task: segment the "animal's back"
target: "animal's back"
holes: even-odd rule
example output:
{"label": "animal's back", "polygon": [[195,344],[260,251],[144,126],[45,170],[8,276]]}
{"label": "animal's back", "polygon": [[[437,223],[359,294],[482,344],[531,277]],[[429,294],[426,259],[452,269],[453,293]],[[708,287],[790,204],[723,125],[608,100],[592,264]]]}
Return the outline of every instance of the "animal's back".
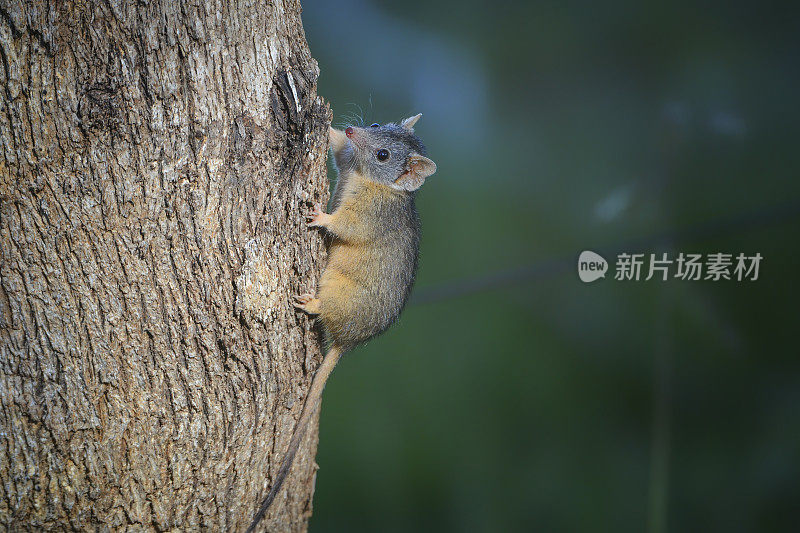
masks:
{"label": "animal's back", "polygon": [[386,330],[398,317],[409,296],[417,268],[420,227],[413,195],[370,184],[355,184],[358,190],[342,198],[342,209],[370,210],[369,216],[360,216],[359,220],[368,220],[377,227],[366,228],[368,237],[362,241],[333,239],[329,251],[328,265],[320,281],[320,317],[329,337],[344,346],[353,346],[364,342]]}

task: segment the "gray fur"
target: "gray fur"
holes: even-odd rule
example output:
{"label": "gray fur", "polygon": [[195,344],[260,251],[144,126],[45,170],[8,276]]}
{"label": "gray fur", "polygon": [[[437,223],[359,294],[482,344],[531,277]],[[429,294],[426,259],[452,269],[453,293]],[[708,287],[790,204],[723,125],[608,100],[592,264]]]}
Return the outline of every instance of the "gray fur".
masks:
{"label": "gray fur", "polygon": [[[383,126],[364,128],[366,141],[365,146],[360,146],[355,142],[350,143],[355,147],[353,151],[355,168],[371,179],[386,183],[393,183],[406,169],[406,165],[410,156],[414,153],[424,156],[426,151],[422,141],[410,131],[394,123],[390,123]],[[378,149],[387,149],[390,155],[386,161],[379,161],[376,156]]]}
{"label": "gray fur", "polygon": [[[422,156],[426,156],[426,149],[420,138],[415,135],[413,131],[395,123],[389,123],[376,127],[353,127],[364,133],[366,142],[364,146],[360,146],[353,142],[349,142],[342,150],[334,153],[334,160],[338,175],[331,205],[331,212],[338,208],[348,175],[356,171],[375,180],[385,183],[393,183],[406,169],[406,164],[410,155],[415,153]],[[383,162],[379,161],[376,156],[378,149],[386,149],[389,153],[389,158]]]}
{"label": "gray fur", "polygon": [[[396,321],[409,298],[417,270],[421,227],[418,213],[415,206],[414,193],[396,191],[395,200],[390,202],[377,202],[371,205],[370,219],[376,230],[369,246],[361,251],[359,271],[349,273],[355,283],[352,292],[346,296],[347,312],[343,314],[335,313],[325,314],[327,301],[323,300],[322,320],[329,339],[348,350],[382,333]],[[344,304],[338,301],[336,307]],[[335,239],[332,247],[336,246]]]}

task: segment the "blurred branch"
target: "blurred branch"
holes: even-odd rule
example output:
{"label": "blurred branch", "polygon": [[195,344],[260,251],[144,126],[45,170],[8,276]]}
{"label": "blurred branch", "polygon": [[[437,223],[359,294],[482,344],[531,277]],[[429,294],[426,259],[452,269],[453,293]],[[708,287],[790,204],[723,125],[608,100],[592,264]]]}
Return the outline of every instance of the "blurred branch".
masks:
{"label": "blurred branch", "polygon": [[[601,248],[587,247],[607,257],[612,257],[623,251],[635,251],[671,243],[712,238],[730,234],[736,231],[757,229],[787,222],[800,215],[800,199],[795,199],[778,205],[711,220],[685,229],[667,231]],[[567,256],[544,259],[527,265],[498,271],[465,279],[420,288],[412,297],[411,304],[428,304],[510,286],[520,283],[541,280],[575,269],[576,262],[580,249]]]}
{"label": "blurred branch", "polygon": [[668,508],[671,419],[671,400],[670,387],[673,353],[672,315],[675,308],[675,292],[662,285],[658,291],[659,295],[655,302],[656,327],[654,332],[653,359],[653,402],[652,411],[650,475],[648,493],[647,533],[666,533]]}

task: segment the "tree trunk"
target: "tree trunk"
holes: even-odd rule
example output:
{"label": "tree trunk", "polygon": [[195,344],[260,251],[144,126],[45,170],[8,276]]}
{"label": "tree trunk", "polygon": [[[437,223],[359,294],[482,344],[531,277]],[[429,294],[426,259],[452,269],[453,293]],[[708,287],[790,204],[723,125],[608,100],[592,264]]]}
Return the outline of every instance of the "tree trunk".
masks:
{"label": "tree trunk", "polygon": [[[298,2],[143,1],[71,2],[0,0],[0,254],[0,524],[12,530],[245,530],[280,464],[321,353],[309,320],[291,308],[290,295],[313,290],[325,249],[320,235],[306,229],[302,215],[314,201],[327,200],[325,168],[329,111],[316,93],[317,68],[305,41]],[[271,531],[304,531],[311,511],[317,433],[314,427],[306,438],[285,487],[263,525]]]}

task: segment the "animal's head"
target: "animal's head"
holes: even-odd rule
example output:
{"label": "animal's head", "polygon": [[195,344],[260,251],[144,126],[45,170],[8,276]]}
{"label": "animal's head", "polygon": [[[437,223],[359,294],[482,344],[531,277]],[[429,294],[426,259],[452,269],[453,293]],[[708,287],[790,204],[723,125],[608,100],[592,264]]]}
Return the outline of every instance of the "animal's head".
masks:
{"label": "animal's head", "polygon": [[366,177],[380,183],[386,184],[400,190],[415,191],[424,183],[425,179],[436,171],[436,164],[425,156],[426,152],[423,143],[414,133],[413,127],[422,115],[418,114],[399,123],[373,124],[368,127],[349,126],[343,132],[331,129],[332,146],[338,145],[342,147],[336,159],[341,171],[354,170],[360,172]]}

